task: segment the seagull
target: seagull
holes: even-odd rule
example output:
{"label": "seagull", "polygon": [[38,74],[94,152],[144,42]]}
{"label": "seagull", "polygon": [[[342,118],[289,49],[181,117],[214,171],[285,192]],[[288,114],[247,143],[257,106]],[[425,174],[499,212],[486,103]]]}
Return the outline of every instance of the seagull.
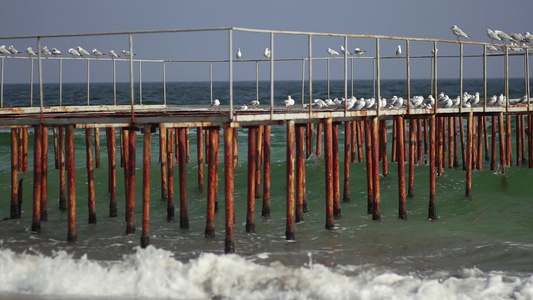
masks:
{"label": "seagull", "polygon": [[73,48],[69,48],[68,50],[68,54],[69,52],[75,60],[76,58],[77,55],[78,57],[81,56],[79,52],[75,49]]}
{"label": "seagull", "polygon": [[330,48],[328,48],[327,51],[331,56],[335,55],[339,55],[340,54],[336,51]]}
{"label": "seagull", "polygon": [[31,48],[33,47],[29,47],[26,49],[26,54],[27,52],[28,56],[32,57],[30,56],[35,56],[37,55],[33,49]]}
{"label": "seagull", "polygon": [[238,50],[236,54],[236,58],[239,59],[242,57],[242,53],[239,47]]}
{"label": "seagull", "polygon": [[253,107],[256,107],[260,105],[260,104],[259,100],[255,99],[252,100],[247,104]]}
{"label": "seagull", "polygon": [[271,50],[267,47],[266,49],[265,47],[264,56],[265,58],[270,59],[271,55]]}
{"label": "seagull", "polygon": [[10,55],[11,53],[7,50],[5,45],[1,45],[0,48],[0,53],[5,56],[6,55]]}
{"label": "seagull", "polygon": [[494,30],[494,31],[500,38],[503,44],[506,41],[512,41],[513,39],[513,38],[504,32],[499,30]]}
{"label": "seagull", "polygon": [[98,59],[98,57],[104,55],[103,53],[99,51],[95,48],[95,49],[92,50],[92,54]]}
{"label": "seagull", "polygon": [[82,57],[89,56],[90,56],[90,53],[84,49],[80,46],[77,46],[77,49],[79,53]]}
{"label": "seagull", "polygon": [[525,41],[530,43],[530,45],[532,44],[533,40],[533,35],[528,32],[525,32],[524,37],[524,39]]}
{"label": "seagull", "polygon": [[397,57],[401,56],[402,52],[401,45],[398,45],[396,52],[396,57]]}
{"label": "seagull", "polygon": [[109,54],[112,59],[120,57],[120,56],[116,54],[114,50],[110,50],[109,53]]}
{"label": "seagull", "polygon": [[431,52],[434,56],[437,52],[438,54],[438,49],[432,49]]}
{"label": "seagull", "polygon": [[458,42],[459,40],[460,37],[464,37],[470,39],[472,38],[465,33],[465,32],[455,25],[449,28],[451,29],[453,34],[456,35],[457,39]]}
{"label": "seagull", "polygon": [[245,104],[241,106],[237,109],[242,110],[247,110],[248,108],[246,104]]}
{"label": "seagull", "polygon": [[211,105],[209,106],[211,107],[215,107],[215,108],[219,106],[220,104],[220,103],[219,99],[215,99]]}
{"label": "seagull", "polygon": [[14,48],[13,45],[10,45],[8,49],[8,50],[12,55],[13,56],[18,53],[22,53],[21,52]]}
{"label": "seagull", "polygon": [[496,32],[490,29],[485,30],[487,31],[487,35],[491,40],[493,44],[494,42],[494,40],[501,41],[501,39]]}
{"label": "seagull", "polygon": [[520,44],[524,42],[525,39],[523,35],[519,33],[511,33],[510,35],[513,39],[516,42]]}
{"label": "seagull", "polygon": [[355,48],[354,50],[354,54],[356,54],[359,58],[360,56],[360,55],[364,54],[366,51],[359,48]]}
{"label": "seagull", "polygon": [[50,50],[46,47],[48,46],[43,46],[42,49],[41,53],[45,56],[47,57],[52,54]]}
{"label": "seagull", "polygon": [[498,50],[495,46],[491,45],[488,45],[487,48],[491,54],[492,52],[493,51],[498,51]]}
{"label": "seagull", "polygon": [[[131,55],[130,51],[122,50],[122,53],[127,57],[131,57]],[[133,53],[133,56],[137,54]]]}
{"label": "seagull", "polygon": [[59,55],[63,54],[60,52],[62,51],[60,51],[56,48],[52,48],[51,53],[56,56]]}
{"label": "seagull", "polygon": [[293,106],[295,103],[294,98],[293,100],[289,94],[287,98],[287,99],[284,100],[284,104],[286,107]]}
{"label": "seagull", "polygon": [[345,49],[343,45],[341,45],[340,48],[341,53],[344,54],[347,52],[347,54],[350,55],[352,54],[348,51],[348,53]]}
{"label": "seagull", "polygon": [[487,101],[487,105],[491,106],[495,105],[496,101],[497,103],[498,97],[495,95],[494,95]]}

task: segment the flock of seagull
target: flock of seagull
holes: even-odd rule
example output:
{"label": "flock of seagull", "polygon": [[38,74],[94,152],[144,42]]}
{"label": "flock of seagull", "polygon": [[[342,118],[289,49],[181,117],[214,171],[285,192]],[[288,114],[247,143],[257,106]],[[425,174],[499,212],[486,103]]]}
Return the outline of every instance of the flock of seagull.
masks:
{"label": "flock of seagull", "polygon": [[[94,49],[90,52],[79,46],[75,48],[69,48],[67,51],[74,59],[79,58],[86,58],[90,56],[96,57],[97,59],[101,56],[106,55],[97,49]],[[12,57],[22,52],[14,48],[13,44],[6,48],[6,45],[0,45],[0,54],[4,56],[9,55]],[[43,46],[40,53],[47,58],[49,56],[58,56],[62,55],[62,52],[56,48],[49,49],[47,46]],[[34,57],[38,55],[39,51],[36,52],[31,46],[26,49],[26,54],[30,57]],[[121,57],[113,50],[109,50],[108,55],[113,59]],[[131,55],[130,51],[122,50],[122,53],[124,56],[129,58]]]}

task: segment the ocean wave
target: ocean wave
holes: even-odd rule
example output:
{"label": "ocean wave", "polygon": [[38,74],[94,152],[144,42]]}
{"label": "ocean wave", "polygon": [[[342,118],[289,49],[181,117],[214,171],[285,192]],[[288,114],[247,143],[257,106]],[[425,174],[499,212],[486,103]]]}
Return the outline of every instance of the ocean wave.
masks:
{"label": "ocean wave", "polygon": [[[108,298],[122,299],[129,298],[211,299],[408,299],[531,299],[533,295],[533,277],[522,278],[498,272],[486,273],[478,269],[464,269],[455,274],[444,272],[427,275],[412,274],[402,275],[386,270],[364,267],[330,267],[310,262],[300,267],[288,267],[276,261],[265,266],[238,255],[218,255],[205,253],[185,263],[176,260],[171,252],[150,246],[146,249],[136,248],[134,253],[118,261],[102,261],[90,260],[86,255],[77,260],[64,251],[58,251],[51,256],[29,253],[18,254],[8,249],[0,249],[0,297],[8,295],[20,298],[42,296],[49,298]],[[252,259],[263,259],[269,255],[264,253]]]}

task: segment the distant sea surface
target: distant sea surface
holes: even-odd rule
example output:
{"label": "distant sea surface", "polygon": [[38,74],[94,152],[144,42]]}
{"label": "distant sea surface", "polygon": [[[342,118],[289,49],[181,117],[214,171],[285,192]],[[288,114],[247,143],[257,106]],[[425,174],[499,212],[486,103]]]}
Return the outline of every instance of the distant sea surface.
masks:
{"label": "distant sea surface", "polygon": [[[323,158],[314,155],[306,161],[307,212],[303,222],[296,224],[296,241],[285,241],[286,177],[285,126],[272,126],[272,213],[268,219],[260,216],[262,198],[256,199],[256,233],[245,233],[246,210],[247,130],[239,128],[239,163],[235,171],[235,254],[224,255],[224,209],[223,156],[220,157],[219,210],[216,215],[214,239],[204,238],[207,192],[197,189],[196,130],[190,130],[190,162],[187,166],[187,190],[190,230],[179,230],[179,222],[166,222],[166,203],[161,201],[157,132],[152,141],[151,227],[150,248],[140,250],[141,216],[141,182],[142,140],[138,138],[136,235],[125,235],[123,169],[117,169],[119,217],[108,217],[109,197],[107,191],[107,152],[102,138],[102,167],[95,170],[96,190],[97,224],[88,224],[84,131],[76,131],[77,226],[78,242],[67,243],[67,212],[58,210],[59,172],[54,168],[53,148],[50,149],[48,181],[48,222],[42,222],[42,231],[38,234],[31,233],[33,172],[22,173],[24,191],[22,219],[8,220],[10,203],[10,136],[7,130],[0,131],[0,193],[0,218],[7,218],[0,222],[0,298],[37,299],[417,299],[533,299],[533,184],[533,171],[523,167],[508,167],[504,173],[489,170],[489,161],[484,162],[483,171],[473,171],[472,198],[465,197],[465,172],[461,169],[446,169],[437,179],[437,220],[428,220],[429,185],[429,166],[417,165],[415,176],[415,196],[407,201],[408,220],[398,220],[397,163],[390,163],[388,177],[381,176],[381,221],[374,221],[366,212],[366,172],[364,163],[351,164],[351,202],[341,204],[342,216],[335,220],[335,230],[325,230],[325,175]],[[208,107],[211,98],[209,82],[166,83],[167,104],[199,104]],[[29,106],[31,101],[29,84],[4,85],[4,107]],[[62,105],[87,105],[87,84],[62,84]],[[113,104],[113,84],[91,83],[89,93],[89,104]],[[301,102],[302,83],[298,81],[275,82],[275,102],[280,103],[289,95]],[[142,100],[144,104],[163,104],[163,83],[142,83]],[[256,82],[234,82],[235,104],[246,103],[256,97]],[[389,98],[395,95],[406,97],[406,82],[399,80],[384,80],[381,84],[381,96]],[[59,105],[59,85],[45,84],[43,105]],[[374,93],[372,81],[355,81],[353,91],[356,97],[372,97]],[[459,94],[459,80],[439,80],[438,89],[453,97]],[[413,80],[411,95],[427,96],[431,91],[430,80]],[[229,92],[227,83],[214,82],[212,96],[227,105]],[[511,98],[518,98],[525,94],[524,79],[512,79],[509,86]],[[487,96],[505,94],[503,79],[490,79]],[[129,84],[119,83],[117,89],[117,104],[129,104]],[[464,91],[483,94],[483,80],[464,80]],[[314,81],[313,98],[326,98],[328,94],[326,81]],[[344,81],[332,81],[330,88],[330,98],[344,97]],[[264,105],[270,100],[270,82],[259,82],[259,99]],[[33,99],[34,107],[39,105],[39,95],[35,86]],[[178,176],[175,176],[175,194],[179,195]],[[340,143],[344,143],[344,130],[340,126]],[[352,83],[348,81],[348,96],[352,95]],[[141,100],[137,83],[135,101]]]}

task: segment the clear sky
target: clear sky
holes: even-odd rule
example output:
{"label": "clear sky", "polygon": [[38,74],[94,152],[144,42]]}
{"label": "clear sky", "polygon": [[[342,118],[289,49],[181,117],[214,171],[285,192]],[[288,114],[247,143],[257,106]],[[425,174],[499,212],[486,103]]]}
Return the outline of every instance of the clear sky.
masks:
{"label": "clear sky", "polygon": [[[422,37],[455,40],[450,28],[455,23],[477,41],[488,41],[486,28],[499,29],[508,32],[533,32],[532,14],[533,0],[465,0],[427,1],[418,0],[396,1],[374,0],[370,1],[250,0],[168,1],[120,0],[61,1],[57,0],[35,1],[3,1],[0,11],[0,36],[15,36],[192,28],[231,27],[339,33],[374,34],[409,37]],[[224,59],[228,57],[227,33],[193,34],[189,33],[134,36],[133,47],[138,59]],[[111,49],[118,51],[128,48],[127,35],[83,38],[43,39],[42,43],[50,48],[55,47],[66,54],[68,48],[79,45],[89,50],[96,48],[105,53]],[[234,36],[234,48],[241,47],[245,58],[261,59],[264,48],[269,46],[269,35],[237,32]],[[209,80],[209,65],[196,63],[167,65],[167,81]],[[276,58],[307,57],[307,36],[275,36]],[[5,82],[28,82],[30,66],[27,60],[5,60]],[[301,62],[280,62],[275,64],[275,77],[281,79],[301,80]],[[330,47],[338,50],[344,39],[337,37],[315,37],[313,41],[313,57],[327,56],[326,49]],[[86,62],[64,62],[64,81],[84,82],[86,77]],[[382,78],[405,78],[405,59],[382,61]],[[111,77],[110,62],[91,62],[91,81],[109,81]],[[439,59],[439,78],[457,78],[459,73],[459,60]],[[255,63],[241,63],[235,65],[235,80],[255,80]],[[143,81],[159,81],[163,78],[161,64],[143,64]],[[430,60],[413,61],[412,77],[417,78],[428,78],[430,73]],[[465,77],[482,77],[481,58],[465,60]],[[376,41],[369,39],[348,39],[348,49],[363,48],[373,55]],[[49,60],[42,63],[46,83],[57,81],[58,62]],[[371,78],[371,60],[360,60],[355,63],[356,78]],[[0,44],[13,45],[23,53],[28,46],[36,47],[36,39],[2,40]],[[503,77],[503,58],[491,58],[489,62],[489,76]],[[404,45],[403,41],[385,40],[380,42],[381,56],[393,55],[398,43]],[[511,77],[524,76],[523,58],[513,57],[511,61]],[[428,55],[432,47],[431,43],[411,43],[411,55]],[[331,78],[343,79],[343,60],[331,61]],[[313,65],[315,79],[326,78],[326,61],[317,61]],[[439,55],[458,54],[458,45],[439,44]],[[214,65],[214,79],[227,80],[227,65]],[[120,81],[128,80],[128,65],[122,62],[116,69]],[[268,63],[260,63],[260,79],[269,79]],[[465,54],[480,54],[482,47],[465,46]]]}

